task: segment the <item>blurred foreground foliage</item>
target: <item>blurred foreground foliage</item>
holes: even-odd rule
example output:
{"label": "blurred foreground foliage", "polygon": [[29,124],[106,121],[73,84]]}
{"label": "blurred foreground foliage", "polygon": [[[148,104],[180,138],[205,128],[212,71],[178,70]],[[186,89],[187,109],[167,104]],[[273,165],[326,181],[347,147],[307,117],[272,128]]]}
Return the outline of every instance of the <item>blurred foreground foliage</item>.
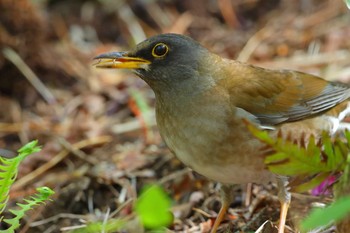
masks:
{"label": "blurred foreground foliage", "polygon": [[314,209],[306,219],[300,223],[301,232],[307,232],[312,229],[328,227],[331,224],[337,223],[341,226],[348,223],[347,217],[350,212],[350,186],[349,182],[350,174],[350,132],[348,131],[333,137],[324,131],[320,139],[316,139],[312,135],[309,139],[301,138],[302,144],[282,137],[280,132],[276,138],[270,136],[268,132],[259,129],[252,125],[247,125],[253,135],[266,145],[264,149],[268,151],[269,155],[265,158],[265,163],[270,171],[279,175],[295,177],[300,181],[304,181],[297,185],[294,189],[299,192],[307,191],[319,185],[332,175],[340,172],[342,175],[338,182],[334,185],[335,195],[335,201],[329,206],[323,209],[319,208]]}
{"label": "blurred foreground foliage", "polygon": [[0,156],[0,223],[3,222],[7,223],[10,226],[5,230],[0,229],[0,233],[13,233],[21,225],[20,220],[25,216],[26,212],[38,205],[45,203],[45,201],[50,200],[49,197],[54,194],[54,191],[47,187],[40,187],[36,189],[37,193],[26,198],[22,198],[22,203],[15,203],[20,208],[14,209],[9,209],[9,212],[13,214],[13,217],[4,219],[4,215],[3,217],[2,214],[6,207],[9,199],[10,190],[13,184],[17,177],[19,165],[26,157],[32,154],[41,150],[41,148],[37,145],[38,141],[33,141],[28,143],[24,146],[18,150],[18,155],[13,158],[7,158]]}

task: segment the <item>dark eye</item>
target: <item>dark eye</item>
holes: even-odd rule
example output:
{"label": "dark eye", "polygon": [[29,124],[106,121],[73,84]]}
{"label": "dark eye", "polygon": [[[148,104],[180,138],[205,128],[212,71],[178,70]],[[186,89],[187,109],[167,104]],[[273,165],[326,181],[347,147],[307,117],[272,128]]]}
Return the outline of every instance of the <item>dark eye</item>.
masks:
{"label": "dark eye", "polygon": [[168,46],[166,44],[162,43],[159,43],[155,45],[152,51],[152,55],[155,57],[161,57],[165,56],[168,52]]}

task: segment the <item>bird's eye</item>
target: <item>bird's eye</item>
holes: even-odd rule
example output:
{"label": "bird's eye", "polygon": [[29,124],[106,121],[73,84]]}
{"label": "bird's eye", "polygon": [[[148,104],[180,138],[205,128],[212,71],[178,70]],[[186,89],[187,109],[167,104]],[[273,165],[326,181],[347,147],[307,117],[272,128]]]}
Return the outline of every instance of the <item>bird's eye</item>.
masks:
{"label": "bird's eye", "polygon": [[159,58],[165,56],[168,52],[169,50],[167,45],[163,43],[159,43],[155,45],[152,51],[152,55],[157,58]]}

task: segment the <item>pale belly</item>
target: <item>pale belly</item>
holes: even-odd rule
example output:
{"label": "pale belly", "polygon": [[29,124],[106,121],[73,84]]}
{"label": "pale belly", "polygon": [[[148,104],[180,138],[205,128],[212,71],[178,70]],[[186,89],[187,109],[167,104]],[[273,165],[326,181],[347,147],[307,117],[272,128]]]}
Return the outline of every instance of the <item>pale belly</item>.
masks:
{"label": "pale belly", "polygon": [[[274,175],[267,170],[264,163],[264,159],[259,150],[263,145],[252,136],[240,119],[236,127],[226,127],[226,124],[222,124],[223,117],[217,116],[221,121],[211,120],[209,125],[206,119],[198,119],[177,121],[171,120],[163,122],[158,122],[159,128],[163,138],[168,146],[180,161],[198,173],[214,181],[227,184],[236,184],[253,182],[256,183],[265,183],[274,180]],[[174,130],[175,125],[178,130]]]}
{"label": "pale belly", "polygon": [[[271,182],[269,181],[274,181],[275,177],[272,173],[265,169],[263,161],[255,159],[253,155],[250,162],[241,162],[243,161],[235,162],[229,162],[223,161],[220,163],[206,163],[206,164],[195,162],[192,160],[187,160],[187,156],[186,153],[176,153],[177,157],[196,172],[214,181],[226,184],[233,184],[256,183],[261,184]],[[239,156],[248,156],[246,155],[241,155],[234,153],[231,154],[232,157]]]}

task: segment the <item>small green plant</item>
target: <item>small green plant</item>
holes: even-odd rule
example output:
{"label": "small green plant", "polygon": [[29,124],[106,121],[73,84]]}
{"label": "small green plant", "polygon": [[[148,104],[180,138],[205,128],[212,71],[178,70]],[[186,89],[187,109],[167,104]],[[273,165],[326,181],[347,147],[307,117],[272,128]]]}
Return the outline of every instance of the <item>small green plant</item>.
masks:
{"label": "small green plant", "polygon": [[323,133],[321,138],[318,142],[312,137],[309,138],[308,143],[299,145],[294,142],[279,136],[274,138],[268,134],[268,132],[260,130],[252,125],[248,125],[249,129],[255,137],[265,144],[272,152],[268,154],[265,159],[265,163],[270,171],[276,174],[287,176],[299,177],[301,181],[309,178],[307,182],[301,184],[293,189],[299,192],[306,191],[317,186],[333,173],[339,172],[343,172],[347,164],[347,156],[350,152],[350,132],[345,132],[345,142],[343,137],[331,138],[327,133]]}
{"label": "small green plant", "polygon": [[330,224],[334,223],[343,219],[349,214],[350,210],[350,196],[346,196],[348,197],[342,197],[337,200],[329,206],[325,208],[317,208],[311,211],[311,212],[304,221],[302,221],[300,228],[301,228],[301,232],[307,232],[307,231],[321,227],[325,227],[330,225]]}
{"label": "small green plant", "polygon": [[[345,232],[340,229],[349,229],[349,218],[345,218],[350,214],[350,187],[349,183],[350,175],[350,154],[348,154],[347,159],[343,173],[338,182],[334,186],[335,202],[325,208],[316,208],[312,210],[307,218],[301,222],[300,226],[301,232],[307,232],[311,229],[330,226],[332,224],[337,224],[338,232]],[[350,141],[349,137],[347,137],[348,144]],[[346,134],[347,136],[350,134]],[[348,232],[347,230],[344,231]]]}
{"label": "small green plant", "polygon": [[9,193],[10,189],[16,178],[18,173],[18,168],[21,162],[29,155],[36,152],[40,151],[40,147],[37,145],[37,141],[32,141],[24,146],[18,150],[18,156],[11,158],[5,158],[0,156],[0,223],[3,222],[9,224],[9,228],[5,230],[0,230],[0,233],[11,233],[15,231],[20,225],[20,221],[27,211],[31,209],[35,206],[44,203],[54,192],[50,188],[46,187],[41,187],[37,188],[37,193],[25,199],[23,199],[24,203],[17,203],[20,209],[13,210],[9,210],[15,217],[8,219],[4,219],[1,215],[5,209],[9,198]]}
{"label": "small green plant", "polygon": [[50,196],[55,193],[54,192],[54,191],[47,187],[41,187],[37,188],[37,193],[25,199],[23,199],[24,203],[17,203],[17,204],[20,208],[15,210],[11,209],[8,211],[11,212],[14,216],[14,217],[10,219],[4,219],[2,220],[11,226],[8,229],[4,230],[0,230],[0,233],[10,233],[15,232],[15,228],[16,230],[20,225],[20,221],[27,211],[31,209],[35,206],[43,203],[48,200],[50,200],[49,197]]}
{"label": "small green plant", "polygon": [[129,228],[133,230],[129,231],[134,233],[136,228],[145,228],[154,232],[165,232],[165,227],[169,226],[172,223],[173,219],[172,213],[170,212],[171,200],[160,186],[154,185],[150,185],[152,186],[147,186],[142,189],[140,197],[136,201],[134,207],[134,211],[135,215],[130,218],[126,219],[110,219],[107,221],[102,221],[92,222],[87,224],[81,228],[73,230],[72,233],[86,233],[105,232],[103,233],[114,232],[124,230],[128,231]]}
{"label": "small green plant", "polygon": [[86,225],[81,227],[81,228],[70,231],[72,233],[92,233],[101,232],[108,233],[117,232],[123,229],[125,225],[125,221],[124,221],[120,219],[110,219],[107,221],[100,221],[87,223]]}
{"label": "small green plant", "polygon": [[156,185],[147,186],[142,190],[140,198],[137,201],[135,207],[135,211],[138,215],[140,217],[141,221],[146,228],[150,229],[154,229],[154,230],[163,228],[168,226],[172,223],[173,219],[173,215],[169,210],[171,206],[171,199],[167,195],[162,188]]}
{"label": "small green plant", "polygon": [[350,8],[350,0],[344,0],[345,3],[348,8],[349,10]]}

